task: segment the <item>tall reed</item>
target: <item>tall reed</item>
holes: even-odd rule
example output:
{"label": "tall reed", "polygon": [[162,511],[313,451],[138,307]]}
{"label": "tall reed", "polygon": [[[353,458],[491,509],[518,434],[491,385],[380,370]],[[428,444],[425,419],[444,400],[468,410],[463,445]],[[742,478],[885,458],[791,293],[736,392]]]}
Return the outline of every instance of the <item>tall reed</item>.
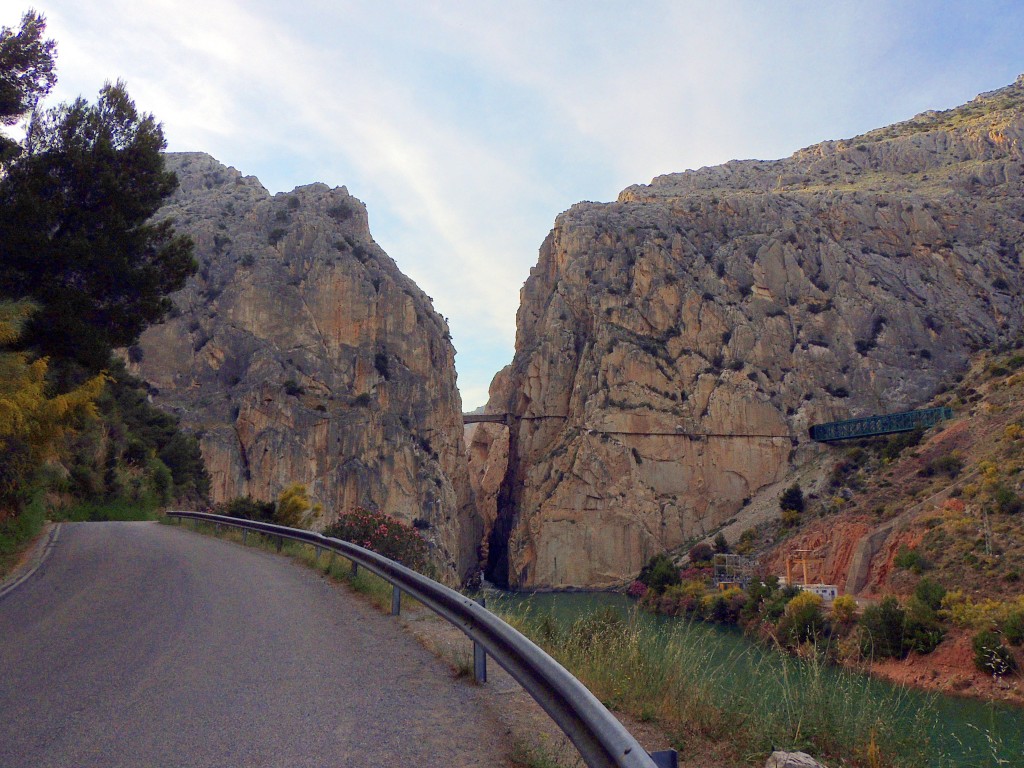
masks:
{"label": "tall reed", "polygon": [[848,765],[867,766],[879,756],[883,766],[914,768],[947,763],[927,744],[925,722],[931,715],[927,709],[911,707],[903,690],[881,694],[865,676],[825,671],[826,663],[817,659],[796,660],[750,647],[723,653],[713,629],[687,624],[661,625],[635,613],[627,620],[612,611],[602,611],[564,628],[550,618],[510,613],[507,618],[548,651],[591,689],[606,705],[644,720],[655,720],[681,745],[693,735],[729,744],[739,758],[751,764],[761,763],[773,748],[806,751],[825,759],[841,760]]}

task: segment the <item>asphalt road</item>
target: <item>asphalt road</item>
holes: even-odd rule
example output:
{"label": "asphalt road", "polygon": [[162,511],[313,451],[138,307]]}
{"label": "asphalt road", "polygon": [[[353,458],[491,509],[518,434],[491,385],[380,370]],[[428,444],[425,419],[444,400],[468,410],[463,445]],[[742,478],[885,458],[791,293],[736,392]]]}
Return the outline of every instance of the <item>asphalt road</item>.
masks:
{"label": "asphalt road", "polygon": [[386,617],[356,597],[288,559],[172,527],[149,523],[64,523],[52,552],[32,577],[0,599],[0,768],[159,766],[278,766],[290,768],[344,766],[490,766],[506,764],[508,751],[502,727],[487,715],[480,689],[454,678],[446,666]]}

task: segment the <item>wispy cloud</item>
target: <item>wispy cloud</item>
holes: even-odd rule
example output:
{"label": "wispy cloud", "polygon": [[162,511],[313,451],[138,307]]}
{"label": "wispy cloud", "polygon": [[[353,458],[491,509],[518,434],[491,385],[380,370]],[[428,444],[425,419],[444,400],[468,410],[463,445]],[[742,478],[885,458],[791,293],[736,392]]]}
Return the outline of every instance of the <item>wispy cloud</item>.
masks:
{"label": "wispy cloud", "polygon": [[[280,192],[314,181],[343,185],[368,204],[374,236],[451,321],[464,400],[469,408],[482,403],[490,376],[511,357],[519,289],[556,214],[580,199],[612,199],[622,187],[662,174],[743,157],[778,157],[815,141],[849,135],[930,107],[945,107],[1011,81],[1024,67],[1019,51],[1024,9],[1008,3],[865,2],[854,4],[727,2],[713,4],[522,1],[499,3],[302,0],[286,4],[264,0],[50,0],[44,8],[60,46],[58,98],[94,94],[105,79],[124,77],[136,102],[163,121],[171,150],[203,150]],[[0,23],[15,24],[19,11],[12,10]]]}

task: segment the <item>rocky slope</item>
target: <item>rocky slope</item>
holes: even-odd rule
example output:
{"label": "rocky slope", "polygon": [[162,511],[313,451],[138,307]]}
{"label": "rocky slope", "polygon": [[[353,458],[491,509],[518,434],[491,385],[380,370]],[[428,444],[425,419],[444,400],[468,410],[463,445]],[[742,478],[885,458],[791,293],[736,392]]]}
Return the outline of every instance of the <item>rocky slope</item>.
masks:
{"label": "rocky slope", "polygon": [[980,630],[998,627],[1020,665],[1024,656],[1006,631],[1013,613],[1024,609],[1024,352],[1024,336],[1007,349],[979,352],[961,381],[932,400],[932,404],[951,406],[955,417],[925,432],[919,442],[901,448],[905,435],[834,444],[823,458],[819,481],[809,485],[807,508],[790,528],[777,521],[761,525],[740,537],[740,549],[758,557],[761,572],[783,574],[787,556],[798,550],[812,550],[809,578],[837,584],[843,592],[870,599],[895,595],[909,612],[915,610],[913,592],[924,579],[950,591],[938,614],[945,637],[931,654],[912,653],[904,660],[872,661],[871,672],[901,684],[986,699],[1024,703],[1024,690],[1015,676],[1000,677],[976,669],[972,640]]}
{"label": "rocky slope", "polygon": [[148,330],[129,354],[136,372],[152,385],[155,403],[180,415],[183,425],[199,433],[215,501],[246,494],[269,500],[290,482],[303,482],[326,510],[323,521],[355,504],[376,508],[416,524],[432,544],[441,573],[452,582],[475,568],[482,530],[472,504],[462,434],[461,410],[448,328],[427,297],[370,238],[365,207],[345,190],[314,184],[272,197],[254,177],[246,177],[207,155],[169,154],[167,165],[179,175],[180,189],[161,212],[194,238],[201,271],[173,298],[177,309],[172,320]]}
{"label": "rocky slope", "polygon": [[809,549],[822,556],[820,579],[839,585],[844,592],[869,597],[911,594],[922,574],[978,599],[1024,594],[1024,490],[1024,351],[1017,349],[1001,354],[981,353],[961,382],[933,402],[954,407],[955,418],[928,431],[919,444],[903,449],[898,456],[886,457],[886,438],[835,445],[831,450],[831,467],[819,491],[809,501],[807,512],[791,532],[781,528],[775,535],[782,541],[767,550],[761,558],[768,572],[783,573],[786,553],[795,549]]}
{"label": "rocky slope", "polygon": [[515,359],[497,382],[487,409],[514,415],[508,450],[509,470],[493,502],[497,519],[490,533],[489,578],[518,587],[604,586],[630,579],[653,553],[685,544],[735,518],[751,498],[821,451],[806,438],[809,424],[849,416],[905,410],[924,401],[966,365],[970,352],[1014,337],[1022,326],[1020,257],[1024,203],[1024,83],[1018,82],[957,109],[929,114],[849,140],[824,142],[776,162],[744,161],[656,178],[650,185],[629,187],[612,204],[581,203],[559,216],[522,291]]}

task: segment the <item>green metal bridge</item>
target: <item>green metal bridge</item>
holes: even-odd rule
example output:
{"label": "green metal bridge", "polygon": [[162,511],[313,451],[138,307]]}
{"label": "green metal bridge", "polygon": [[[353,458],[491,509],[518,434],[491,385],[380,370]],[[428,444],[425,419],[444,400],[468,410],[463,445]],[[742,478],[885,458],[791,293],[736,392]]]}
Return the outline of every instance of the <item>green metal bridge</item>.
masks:
{"label": "green metal bridge", "polygon": [[828,442],[867,437],[928,428],[944,420],[952,418],[953,412],[949,406],[939,407],[885,415],[879,415],[813,425],[809,430],[811,439],[820,442]]}

